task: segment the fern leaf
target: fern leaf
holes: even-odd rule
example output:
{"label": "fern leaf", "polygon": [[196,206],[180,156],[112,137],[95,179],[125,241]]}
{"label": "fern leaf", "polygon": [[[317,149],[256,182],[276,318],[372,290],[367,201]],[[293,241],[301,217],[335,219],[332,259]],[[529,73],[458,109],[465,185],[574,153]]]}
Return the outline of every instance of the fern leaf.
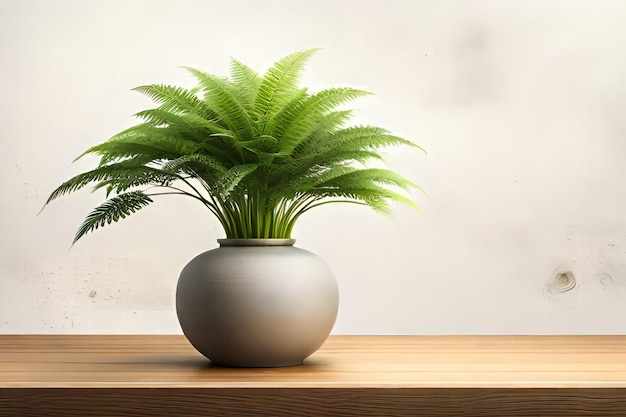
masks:
{"label": "fern leaf", "polygon": [[170,128],[177,135],[199,142],[204,142],[207,138],[217,134],[229,134],[229,131],[213,121],[205,119],[195,114],[191,113],[180,115],[165,111],[159,108],[155,109],[150,109],[138,112],[134,115],[143,119],[146,124],[159,128]]}
{"label": "fern leaf", "polygon": [[106,225],[124,218],[146,206],[153,201],[150,197],[139,191],[134,191],[121,194],[105,202],[89,213],[84,221],[79,228],[74,238],[73,243],[75,243],[86,234]]}
{"label": "fern leaf", "polygon": [[136,87],[132,90],[142,93],[161,105],[159,109],[169,112],[172,111],[176,113],[192,113],[200,115],[204,118],[211,119],[215,118],[216,114],[192,92],[183,88],[179,87],[162,84],[153,84]]}
{"label": "fern leaf", "polygon": [[273,134],[280,138],[282,152],[291,153],[315,128],[322,117],[336,107],[347,102],[362,96],[371,94],[365,91],[348,88],[335,88],[325,90],[310,96],[297,105],[297,108],[286,111],[281,111],[276,118],[276,125]]}
{"label": "fern leaf", "polygon": [[[111,161],[126,158],[133,158],[137,157],[150,158],[156,161],[163,159],[174,159],[183,155],[196,153],[202,147],[211,146],[207,143],[201,143],[197,140],[191,140],[188,135],[181,135],[181,131],[175,128],[161,128],[142,124],[142,128],[128,134],[118,135],[101,144],[91,148],[86,152],[101,155],[101,164],[105,164]],[[220,152],[219,147],[214,147],[217,152]]]}
{"label": "fern leaf", "polygon": [[[285,104],[291,100],[298,89],[298,85],[301,74],[307,62],[318,49],[312,49],[304,51],[293,53],[277,61],[267,72],[263,78],[259,87],[254,106],[257,115],[270,118],[282,108]],[[261,131],[262,134],[267,132]]]}
{"label": "fern leaf", "polygon": [[107,187],[107,197],[112,193],[118,194],[132,188],[144,185],[167,186],[180,178],[177,174],[160,169],[143,166],[136,168],[117,172],[108,179],[102,181],[95,186],[94,191],[101,188]]}
{"label": "fern leaf", "polygon": [[379,127],[369,126],[356,126],[335,131],[324,135],[320,135],[314,140],[307,139],[300,144],[294,152],[294,157],[296,158],[302,155],[321,154],[330,155],[340,153],[347,153],[363,149],[370,150],[374,150],[381,147],[406,145],[420,149],[422,148],[410,141],[396,136],[390,135],[388,131]]}
{"label": "fern leaf", "polygon": [[388,169],[372,168],[366,169],[358,169],[353,171],[336,177],[319,185],[324,186],[333,186],[338,188],[347,187],[351,187],[355,185],[361,186],[364,184],[378,184],[395,186],[409,191],[412,188],[419,188],[417,185],[404,177]]}
{"label": "fern leaf", "polygon": [[244,178],[253,172],[259,167],[255,164],[247,164],[245,165],[240,165],[232,167],[215,182],[213,184],[209,184],[214,192],[220,196],[223,199],[227,198],[230,194]]}
{"label": "fern leaf", "polygon": [[189,71],[197,78],[204,93],[204,101],[214,110],[218,117],[218,119],[224,123],[230,131],[236,134],[240,140],[245,140],[255,136],[254,130],[249,113],[244,107],[238,98],[237,92],[231,83],[224,79],[193,68],[185,68]]}
{"label": "fern leaf", "polygon": [[159,128],[159,127],[176,126],[180,127],[183,129],[195,130],[195,126],[179,115],[169,111],[164,110],[160,108],[150,109],[138,112],[133,116],[143,119],[146,124]]}
{"label": "fern leaf", "polygon": [[[317,122],[306,139],[302,142],[308,141],[313,142],[324,136],[336,131],[341,127],[352,117],[353,111],[351,110],[343,110],[339,111],[332,111],[318,118]],[[296,148],[300,146],[299,144]]]}
{"label": "fern leaf", "polygon": [[255,70],[235,59],[231,58],[230,70],[231,78],[240,97],[247,107],[251,107],[253,105],[254,99],[257,93],[261,83],[261,79]]}
{"label": "fern leaf", "polygon": [[94,182],[105,181],[112,181],[124,174],[129,175],[132,173],[140,174],[144,170],[149,170],[150,168],[145,167],[136,161],[125,161],[121,162],[99,167],[93,170],[77,175],[66,181],[54,190],[47,199],[46,204],[64,195],[77,191]]}
{"label": "fern leaf", "polygon": [[164,171],[173,173],[186,172],[189,168],[194,172],[208,172],[225,173],[227,169],[220,160],[209,155],[195,154],[181,156],[181,157],[163,164],[162,169]]}
{"label": "fern leaf", "polygon": [[310,191],[310,195],[316,195],[322,198],[344,198],[346,202],[362,202],[370,207],[375,211],[379,213],[387,216],[391,215],[390,204],[393,201],[407,205],[421,212],[421,209],[410,199],[402,194],[391,191],[383,187],[372,184],[368,184],[360,187],[355,186],[338,188],[334,187],[322,187]]}

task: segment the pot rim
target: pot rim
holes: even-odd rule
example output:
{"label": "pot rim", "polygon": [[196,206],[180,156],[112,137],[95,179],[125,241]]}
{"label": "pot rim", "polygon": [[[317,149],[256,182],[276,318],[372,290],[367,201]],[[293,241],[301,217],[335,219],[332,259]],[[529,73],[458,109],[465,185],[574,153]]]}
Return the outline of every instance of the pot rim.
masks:
{"label": "pot rim", "polygon": [[234,239],[228,238],[217,239],[217,241],[221,247],[228,246],[293,246],[297,239],[277,238],[236,238]]}

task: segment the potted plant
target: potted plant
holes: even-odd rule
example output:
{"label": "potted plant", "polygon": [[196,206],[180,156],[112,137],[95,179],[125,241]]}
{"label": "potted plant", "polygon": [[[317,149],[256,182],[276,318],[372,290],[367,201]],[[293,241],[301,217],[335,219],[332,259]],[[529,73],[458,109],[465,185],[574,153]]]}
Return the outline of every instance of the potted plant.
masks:
{"label": "potted plant", "polygon": [[220,247],[199,255],[184,268],[178,282],[176,300],[177,313],[184,333],[197,350],[217,364],[232,366],[283,366],[299,364],[322,345],[335,323],[338,303],[337,285],[331,271],[320,258],[308,251],[293,247],[292,230],[299,217],[315,207],[334,202],[347,202],[366,205],[381,213],[388,213],[389,203],[395,201],[418,207],[403,193],[418,186],[392,170],[368,167],[368,162],[382,159],[378,149],[390,145],[418,146],[379,127],[367,126],[344,127],[352,111],[337,109],[343,104],[369,93],[353,88],[332,88],[312,93],[298,86],[300,76],[314,49],[291,54],[278,61],[263,76],[232,58],[229,79],[187,67],[198,83],[192,90],[159,83],[135,88],[158,103],[158,107],[136,113],[142,122],[89,149],[81,155],[94,154],[100,157],[99,165],[66,181],[52,192],[46,203],[91,184],[105,190],[108,200],[88,214],[75,235],[74,243],[86,234],[138,211],[153,202],[153,197],[168,194],[189,197],[205,207],[219,220],[225,231],[225,239],[218,239]]}

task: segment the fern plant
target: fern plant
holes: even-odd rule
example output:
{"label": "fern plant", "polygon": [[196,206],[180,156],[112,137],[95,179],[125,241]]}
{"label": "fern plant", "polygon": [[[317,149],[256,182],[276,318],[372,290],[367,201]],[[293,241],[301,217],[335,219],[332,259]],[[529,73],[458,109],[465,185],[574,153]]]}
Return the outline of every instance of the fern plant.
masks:
{"label": "fern plant", "polygon": [[171,85],[153,84],[135,88],[157,103],[158,107],[136,113],[142,122],[89,149],[76,159],[92,153],[101,159],[95,169],[77,175],[62,184],[51,193],[46,203],[94,183],[95,190],[104,189],[108,200],[88,214],[75,236],[74,243],[89,232],[126,217],[153,202],[153,197],[168,194],[190,197],[204,205],[220,222],[229,238],[290,238],[295,223],[301,215],[315,207],[333,202],[348,202],[366,205],[381,213],[389,213],[389,202],[396,201],[418,208],[404,193],[417,185],[392,170],[368,167],[368,162],[382,159],[378,148],[393,145],[406,145],[422,149],[413,143],[374,126],[344,126],[353,112],[338,109],[341,105],[369,93],[351,88],[330,88],[313,94],[299,86],[299,78],[307,62],[316,50],[307,50],[291,54],[278,61],[262,76],[239,61],[232,59],[229,79],[186,67],[197,80],[197,86],[191,90]]}

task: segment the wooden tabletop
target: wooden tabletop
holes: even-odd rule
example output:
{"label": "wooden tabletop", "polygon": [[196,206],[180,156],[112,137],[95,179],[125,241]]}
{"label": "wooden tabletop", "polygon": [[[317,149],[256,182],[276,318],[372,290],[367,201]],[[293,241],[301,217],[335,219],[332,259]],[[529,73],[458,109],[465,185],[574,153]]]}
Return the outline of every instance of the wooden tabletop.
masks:
{"label": "wooden tabletop", "polygon": [[[235,393],[242,389],[308,390],[319,389],[359,392],[401,392],[413,397],[421,392],[446,393],[456,389],[458,393],[504,393],[508,390],[522,397],[540,388],[544,394],[557,391],[571,393],[586,391],[581,397],[600,394],[598,398],[612,399],[611,413],[626,411],[626,336],[331,336],[321,349],[305,361],[303,366],[283,368],[243,369],[214,367],[191,347],[183,336],[167,335],[134,336],[78,335],[0,335],[0,395],[0,416],[9,415],[1,406],[15,396],[6,392],[26,394],[45,389],[86,389],[99,390],[156,388],[177,389],[178,395],[186,389],[201,390],[230,390]],[[595,415],[606,415],[597,410]]]}
{"label": "wooden tabletop", "polygon": [[108,388],[145,386],[238,388],[245,387],[451,387],[514,387],[518,388],[557,387],[626,387],[626,336],[547,336],[525,337],[499,336],[331,336],[321,349],[304,362],[304,366],[260,369],[241,369],[212,367],[209,361],[195,351],[183,336],[166,335],[156,336],[64,336],[0,335],[0,388],[35,387],[42,388],[97,387]]}

